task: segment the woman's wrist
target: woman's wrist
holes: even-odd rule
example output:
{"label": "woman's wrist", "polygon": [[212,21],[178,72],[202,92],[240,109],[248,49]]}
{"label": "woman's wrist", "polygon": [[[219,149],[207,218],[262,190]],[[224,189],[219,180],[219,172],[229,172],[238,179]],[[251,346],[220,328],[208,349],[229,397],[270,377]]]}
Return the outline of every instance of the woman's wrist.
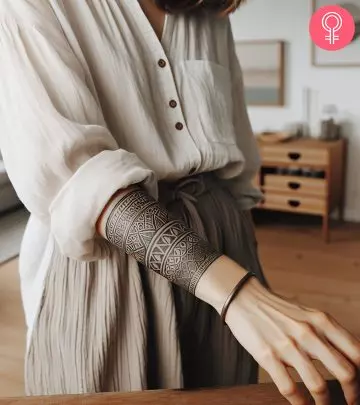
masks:
{"label": "woman's wrist", "polygon": [[240,292],[234,298],[230,304],[226,315],[225,322],[229,325],[233,325],[240,320],[248,317],[249,313],[254,313],[258,308],[267,303],[271,304],[273,300],[273,294],[266,289],[260,282],[257,278],[251,278],[246,284]]}
{"label": "woman's wrist", "polygon": [[99,222],[99,233],[125,253],[133,257],[148,269],[154,271],[193,294],[199,281],[210,265],[222,255],[212,248],[210,244],[193,231],[182,221],[174,217],[145,191],[140,188],[133,188],[121,193],[108,204]]}
{"label": "woman's wrist", "polygon": [[198,282],[195,294],[198,298],[206,302],[210,305],[220,314],[225,303],[234,288],[247,273],[248,272],[235,262],[226,256],[221,256],[211,264]]}

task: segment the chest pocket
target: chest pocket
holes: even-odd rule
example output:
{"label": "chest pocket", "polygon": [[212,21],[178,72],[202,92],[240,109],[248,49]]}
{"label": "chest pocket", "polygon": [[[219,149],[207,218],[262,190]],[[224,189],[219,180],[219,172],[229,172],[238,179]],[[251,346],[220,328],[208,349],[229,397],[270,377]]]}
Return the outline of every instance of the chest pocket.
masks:
{"label": "chest pocket", "polygon": [[232,95],[232,87],[230,74],[228,70],[220,65],[207,61],[194,60],[194,61],[183,61],[174,68],[177,81],[178,89],[188,127],[193,136],[205,139],[210,142],[232,144],[236,144],[235,132],[233,122],[233,115],[234,109]]}

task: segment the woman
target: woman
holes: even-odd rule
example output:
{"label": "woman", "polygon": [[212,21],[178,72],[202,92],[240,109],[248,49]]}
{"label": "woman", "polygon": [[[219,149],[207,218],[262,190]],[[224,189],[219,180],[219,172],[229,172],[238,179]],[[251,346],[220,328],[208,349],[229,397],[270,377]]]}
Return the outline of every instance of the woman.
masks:
{"label": "woman", "polygon": [[24,238],[20,261],[21,280],[28,331],[26,366],[26,387],[29,395],[212,386],[256,383],[258,363],[268,371],[283,394],[293,404],[304,403],[286,367],[295,367],[319,405],[328,403],[326,384],[309,359],[318,358],[341,381],[349,405],[357,399],[356,370],[360,360],[360,343],[327,315],[292,304],[269,292],[258,259],[249,210],[260,200],[259,192],[250,185],[260,163],[244,103],[242,78],[227,15],[242,2],[229,0],[141,0],[4,0],[0,1],[1,147],[9,174],[22,201],[32,214]]}

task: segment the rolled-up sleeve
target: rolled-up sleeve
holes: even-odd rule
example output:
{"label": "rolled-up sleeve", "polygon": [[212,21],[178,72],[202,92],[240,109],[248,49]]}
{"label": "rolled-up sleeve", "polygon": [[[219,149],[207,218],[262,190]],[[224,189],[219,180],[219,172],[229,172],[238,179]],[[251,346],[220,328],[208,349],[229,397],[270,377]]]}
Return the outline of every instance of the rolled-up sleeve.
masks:
{"label": "rolled-up sleeve", "polygon": [[51,232],[64,255],[81,260],[94,260],[100,258],[103,250],[96,235],[95,226],[97,219],[107,202],[116,191],[141,182],[153,196],[156,192],[156,181],[154,173],[135,155],[120,148],[106,125],[90,75],[83,63],[75,56],[61,30],[54,25],[46,29],[34,26],[25,26],[10,18],[0,18],[0,145],[7,172],[21,200],[31,213],[49,224]]}

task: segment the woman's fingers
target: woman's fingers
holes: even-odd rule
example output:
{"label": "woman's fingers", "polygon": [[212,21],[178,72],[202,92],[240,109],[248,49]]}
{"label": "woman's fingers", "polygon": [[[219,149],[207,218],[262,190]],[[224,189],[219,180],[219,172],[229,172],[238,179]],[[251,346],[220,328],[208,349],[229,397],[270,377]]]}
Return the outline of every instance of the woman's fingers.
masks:
{"label": "woman's fingers", "polygon": [[298,347],[297,343],[294,341],[289,339],[286,344],[280,347],[281,355],[285,362],[295,369],[310,393],[314,400],[316,405],[330,405],[330,400],[328,388],[326,382],[313,363],[305,351]]}
{"label": "woman's fingers", "polygon": [[336,351],[336,349],[331,347],[331,345],[322,343],[317,346],[314,341],[312,345],[312,351],[314,356],[316,352],[318,360],[321,361],[328,371],[338,380],[342,387],[342,389],[348,405],[357,405],[359,396],[359,386],[357,380],[357,374],[355,366],[348,361],[343,355]]}
{"label": "woman's fingers", "polygon": [[343,327],[335,320],[330,316],[326,314],[320,312],[313,315],[313,324],[317,331],[323,334],[329,342],[348,358],[357,368],[360,368],[360,341]]}
{"label": "woman's fingers", "polygon": [[[345,356],[324,338],[320,336],[324,333],[310,326],[305,326],[305,329],[296,337],[301,343],[301,347],[312,357],[321,361],[326,368],[341,384],[346,400],[349,405],[357,404],[359,396],[359,385],[357,379],[357,368],[353,362],[351,355]],[[339,342],[343,346],[350,347],[349,339]]]}
{"label": "woman's fingers", "polygon": [[281,395],[288,400],[291,405],[308,405],[308,402],[305,397],[303,393],[299,390],[297,385],[289,373],[286,367],[282,361],[275,355],[269,350],[268,354],[263,355],[261,359],[257,360],[259,364],[270,376],[277,387]]}

